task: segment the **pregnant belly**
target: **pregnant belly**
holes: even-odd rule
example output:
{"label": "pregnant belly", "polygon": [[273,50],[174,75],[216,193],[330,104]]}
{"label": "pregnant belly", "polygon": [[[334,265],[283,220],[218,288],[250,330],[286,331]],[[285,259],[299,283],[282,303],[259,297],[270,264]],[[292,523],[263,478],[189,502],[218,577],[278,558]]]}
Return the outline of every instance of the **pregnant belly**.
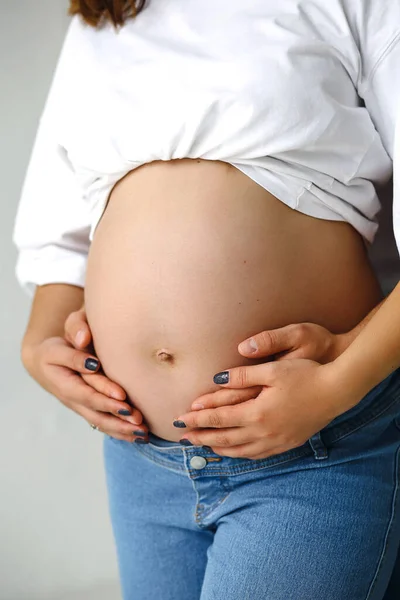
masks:
{"label": "pregnant belly", "polygon": [[337,333],[347,331],[360,321],[382,298],[381,290],[369,263],[361,237],[349,224],[312,218],[288,207],[233,166],[219,161],[183,159],[171,161],[154,161],[132,171],[115,185],[94,235],[88,258],[85,292],[85,304],[95,350],[106,375],[125,389],[129,401],[141,411],[150,431],[168,440],[178,441],[183,433],[172,425],[173,418],[187,411],[198,396],[221,388],[213,382],[214,374],[226,368],[266,361],[246,359],[238,353],[237,345],[252,334],[293,323],[309,321],[320,324]]}

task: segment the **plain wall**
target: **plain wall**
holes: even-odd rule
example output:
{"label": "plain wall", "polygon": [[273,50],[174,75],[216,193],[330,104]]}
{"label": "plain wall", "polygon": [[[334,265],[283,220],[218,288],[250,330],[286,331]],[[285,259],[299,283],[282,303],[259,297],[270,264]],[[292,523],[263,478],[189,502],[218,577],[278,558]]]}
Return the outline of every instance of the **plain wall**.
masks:
{"label": "plain wall", "polygon": [[[102,460],[102,434],[91,430],[87,423],[45,391],[26,373],[20,362],[20,344],[27,322],[31,300],[20,290],[14,275],[16,251],[11,242],[11,234],[21,188],[36,130],[68,21],[66,14],[67,0],[20,0],[16,1],[0,0],[0,157],[2,169],[0,238],[1,302],[1,397],[0,414],[1,440],[0,454],[1,468],[0,521],[0,600],[116,600],[120,598],[115,552],[108,512]],[[382,225],[372,255],[384,290],[387,294],[399,280],[400,264],[391,229],[390,186],[383,200],[384,208]]]}
{"label": "plain wall", "polygon": [[116,558],[108,512],[102,457],[102,434],[91,429],[87,422],[71,411],[39,386],[26,372],[20,362],[20,344],[27,322],[31,301],[20,289],[14,275],[16,252],[11,240],[12,229],[22,184],[38,123],[69,19],[66,15],[68,0],[0,0],[0,153],[1,175],[0,265],[1,275],[1,343],[0,466],[1,470],[0,511],[0,600],[120,600]]}

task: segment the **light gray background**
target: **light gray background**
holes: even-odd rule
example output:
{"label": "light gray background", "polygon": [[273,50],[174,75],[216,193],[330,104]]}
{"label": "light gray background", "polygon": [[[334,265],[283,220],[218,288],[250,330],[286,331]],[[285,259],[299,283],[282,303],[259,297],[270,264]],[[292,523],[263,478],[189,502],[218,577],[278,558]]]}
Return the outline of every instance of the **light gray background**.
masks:
{"label": "light gray background", "polygon": [[20,289],[14,275],[16,251],[11,241],[11,234],[20,192],[38,123],[69,19],[66,15],[68,0],[0,0],[0,154],[1,178],[0,263],[1,280],[0,381],[1,390],[0,419],[0,600],[120,600],[117,566],[107,507],[101,448],[102,434],[91,430],[87,423],[45,391],[26,373],[19,360],[20,342],[26,327],[31,301]]}
{"label": "light gray background", "polygon": [[[19,0],[15,2],[0,0],[0,149],[1,181],[0,262],[1,286],[0,337],[1,369],[0,456],[1,478],[0,509],[0,600],[120,600],[116,559],[108,513],[101,450],[102,435],[92,431],[87,423],[45,391],[25,372],[19,360],[20,344],[27,322],[31,301],[18,286],[14,275],[16,251],[11,242],[11,234],[21,188],[36,130],[69,19],[66,15],[68,0]],[[381,229],[371,254],[385,293],[389,292],[400,278],[400,263],[391,230],[391,199],[389,186],[387,195],[382,196],[384,207]]]}

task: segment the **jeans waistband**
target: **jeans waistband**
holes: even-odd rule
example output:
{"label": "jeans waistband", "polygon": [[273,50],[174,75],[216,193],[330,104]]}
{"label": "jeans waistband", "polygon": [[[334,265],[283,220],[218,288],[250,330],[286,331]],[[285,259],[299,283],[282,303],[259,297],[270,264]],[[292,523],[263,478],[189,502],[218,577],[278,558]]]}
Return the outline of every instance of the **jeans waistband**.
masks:
{"label": "jeans waistband", "polygon": [[257,470],[269,466],[275,466],[299,458],[314,455],[315,460],[322,460],[328,458],[328,451],[327,446],[354,431],[363,425],[377,417],[395,403],[400,401],[400,366],[386,378],[366,394],[363,399],[352,408],[338,416],[320,431],[316,433],[303,445],[263,459],[236,458],[219,455],[215,453],[208,447],[183,445],[179,442],[169,441],[150,432],[148,436],[149,444],[134,444],[137,450],[153,461],[174,471],[189,473],[193,477],[207,474],[216,475],[230,472],[232,474]]}

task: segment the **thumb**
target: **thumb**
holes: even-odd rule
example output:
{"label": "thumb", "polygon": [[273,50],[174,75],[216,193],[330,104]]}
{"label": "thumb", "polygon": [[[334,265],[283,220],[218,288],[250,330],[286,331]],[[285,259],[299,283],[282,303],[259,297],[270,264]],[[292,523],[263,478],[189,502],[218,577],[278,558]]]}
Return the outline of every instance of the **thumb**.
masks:
{"label": "thumb", "polygon": [[283,327],[266,331],[256,334],[240,343],[238,347],[239,353],[245,356],[259,357],[263,357],[281,352],[286,352],[291,350],[296,346],[295,341],[295,333],[296,325],[288,325]]}
{"label": "thumb", "polygon": [[91,341],[91,332],[87,322],[85,310],[83,308],[69,314],[65,322],[64,327],[65,338],[75,347],[79,349],[87,347]]}

